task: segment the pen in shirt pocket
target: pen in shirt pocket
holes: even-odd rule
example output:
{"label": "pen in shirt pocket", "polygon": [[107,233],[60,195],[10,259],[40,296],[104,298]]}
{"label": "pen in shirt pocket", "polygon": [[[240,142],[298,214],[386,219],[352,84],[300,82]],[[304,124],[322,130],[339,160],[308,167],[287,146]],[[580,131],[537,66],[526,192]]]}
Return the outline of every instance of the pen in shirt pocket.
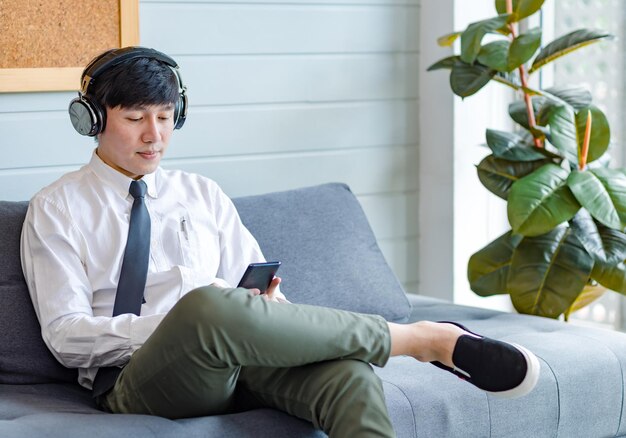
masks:
{"label": "pen in shirt pocket", "polygon": [[189,237],[187,227],[187,222],[185,218],[186,217],[181,217],[180,222],[180,229],[184,236],[187,241],[189,241]]}

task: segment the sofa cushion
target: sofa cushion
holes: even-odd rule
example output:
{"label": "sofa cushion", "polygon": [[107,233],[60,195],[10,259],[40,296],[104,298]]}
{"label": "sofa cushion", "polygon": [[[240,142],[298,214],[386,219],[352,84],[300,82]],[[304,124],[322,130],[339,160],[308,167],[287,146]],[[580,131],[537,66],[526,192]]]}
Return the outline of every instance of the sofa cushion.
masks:
{"label": "sofa cushion", "polygon": [[357,199],[345,184],[334,183],[282,192],[239,198],[234,200],[243,222],[257,239],[267,259],[283,261],[278,275],[284,280],[280,288],[292,302],[321,305],[365,313],[381,315],[390,321],[405,321],[411,311],[404,291],[397,278],[384,259],[365,215]]}
{"label": "sofa cushion", "polygon": [[76,370],[70,370],[60,365],[44,344],[40,331],[40,326],[36,317],[23,275],[20,260],[20,235],[27,208],[27,202],[8,202],[0,201],[0,358],[0,383],[26,384],[31,383],[42,383],[60,381],[77,381]]}
{"label": "sofa cushion", "polygon": [[448,302],[411,294],[409,298],[414,308],[409,321],[430,320],[447,320],[458,321],[477,333],[521,345],[535,353],[541,363],[541,372],[537,386],[529,395],[512,400],[499,398],[487,394],[450,373],[442,372],[431,365],[417,362],[406,357],[392,358],[392,366],[376,370],[384,381],[399,387],[414,406],[415,418],[421,433],[417,436],[457,437],[626,437],[626,405],[624,401],[626,382],[626,336],[622,332],[575,325],[547,318],[456,305]]}
{"label": "sofa cushion", "polygon": [[314,428],[311,423],[272,409],[256,409],[231,415],[218,415],[172,420],[160,416],[132,414],[111,414],[97,410],[91,396],[91,392],[76,385],[62,384],[18,385],[0,385],[0,437],[31,438],[35,437],[58,438],[122,438],[127,437],[180,438],[205,438],[209,437],[230,438],[252,437],[259,438],[293,437],[308,438],[323,438],[327,435]]}
{"label": "sofa cushion", "polygon": [[[218,415],[172,420],[157,416],[130,414],[120,414],[112,415],[98,410],[89,391],[75,384],[57,383],[32,385],[0,385],[0,437],[20,437],[75,438],[94,437],[101,438],[140,437],[205,438],[209,437],[230,438],[252,437],[261,438],[293,437],[306,438],[324,438],[326,434],[314,428],[311,423],[274,409],[257,409],[226,415]],[[411,404],[401,389],[394,385],[383,383],[386,401],[395,430],[399,437],[414,437],[415,422]]]}

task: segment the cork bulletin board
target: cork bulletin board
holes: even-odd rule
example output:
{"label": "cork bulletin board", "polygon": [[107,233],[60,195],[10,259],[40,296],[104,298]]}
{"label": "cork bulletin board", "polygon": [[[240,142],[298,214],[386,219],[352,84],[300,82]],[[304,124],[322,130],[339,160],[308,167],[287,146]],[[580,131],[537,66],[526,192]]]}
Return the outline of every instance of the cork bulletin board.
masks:
{"label": "cork bulletin board", "polygon": [[85,65],[96,55],[107,49],[139,44],[139,0],[82,0],[78,2],[74,0],[0,0],[0,76],[0,92],[18,92],[76,90],[80,87],[80,75]]}

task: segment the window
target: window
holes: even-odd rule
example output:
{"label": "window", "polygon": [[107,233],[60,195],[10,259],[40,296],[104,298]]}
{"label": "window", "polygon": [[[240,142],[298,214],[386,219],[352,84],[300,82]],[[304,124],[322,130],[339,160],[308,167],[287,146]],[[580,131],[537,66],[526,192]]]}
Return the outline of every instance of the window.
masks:
{"label": "window", "polygon": [[597,43],[564,57],[554,64],[554,83],[571,84],[580,84],[591,91],[595,103],[607,115],[611,128],[611,154],[616,164],[623,167],[626,156],[624,152],[624,120],[626,105],[624,90],[625,75],[624,70],[626,50],[624,37],[626,32],[624,31],[626,4],[623,0],[576,0],[558,1],[552,0],[554,4],[554,35],[558,37],[581,27],[605,30],[616,36],[614,40]]}
{"label": "window", "polygon": [[[626,166],[626,149],[624,143],[625,136],[626,98],[624,87],[626,76],[624,69],[626,57],[626,47],[624,25],[626,13],[626,3],[621,0],[547,0],[542,23],[544,31],[544,44],[575,29],[586,28],[606,30],[616,36],[614,40],[597,43],[566,56],[553,64],[553,70],[545,79],[549,83],[579,85],[584,86],[592,93],[594,102],[607,116],[611,129],[611,147],[610,152],[615,166]],[[616,328],[624,328],[626,322],[624,317],[626,308],[624,297],[614,292],[607,292],[601,298],[572,316],[572,320],[581,323],[594,323]]]}

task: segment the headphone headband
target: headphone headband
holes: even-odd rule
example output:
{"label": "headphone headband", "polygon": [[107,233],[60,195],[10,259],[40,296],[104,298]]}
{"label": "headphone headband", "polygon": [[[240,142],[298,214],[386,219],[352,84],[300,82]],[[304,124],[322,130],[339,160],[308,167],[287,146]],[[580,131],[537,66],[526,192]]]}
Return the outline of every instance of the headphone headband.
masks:
{"label": "headphone headband", "polygon": [[81,77],[81,92],[87,95],[87,89],[95,80],[100,74],[106,70],[129,60],[140,58],[148,58],[158,60],[173,68],[178,77],[178,64],[172,58],[165,54],[154,49],[137,46],[132,46],[110,50],[95,58],[86,66]]}
{"label": "headphone headband", "polygon": [[106,111],[96,102],[89,97],[89,88],[103,72],[124,62],[139,58],[155,59],[164,63],[174,72],[179,90],[179,100],[175,103],[174,120],[174,129],[180,129],[186,120],[187,112],[187,103],[186,88],[183,84],[178,65],[171,57],[154,49],[137,46],[130,46],[105,52],[92,60],[85,68],[81,76],[81,88],[79,92],[79,97],[70,102],[69,111],[73,126],[81,135],[95,136],[104,129],[106,122]]}

